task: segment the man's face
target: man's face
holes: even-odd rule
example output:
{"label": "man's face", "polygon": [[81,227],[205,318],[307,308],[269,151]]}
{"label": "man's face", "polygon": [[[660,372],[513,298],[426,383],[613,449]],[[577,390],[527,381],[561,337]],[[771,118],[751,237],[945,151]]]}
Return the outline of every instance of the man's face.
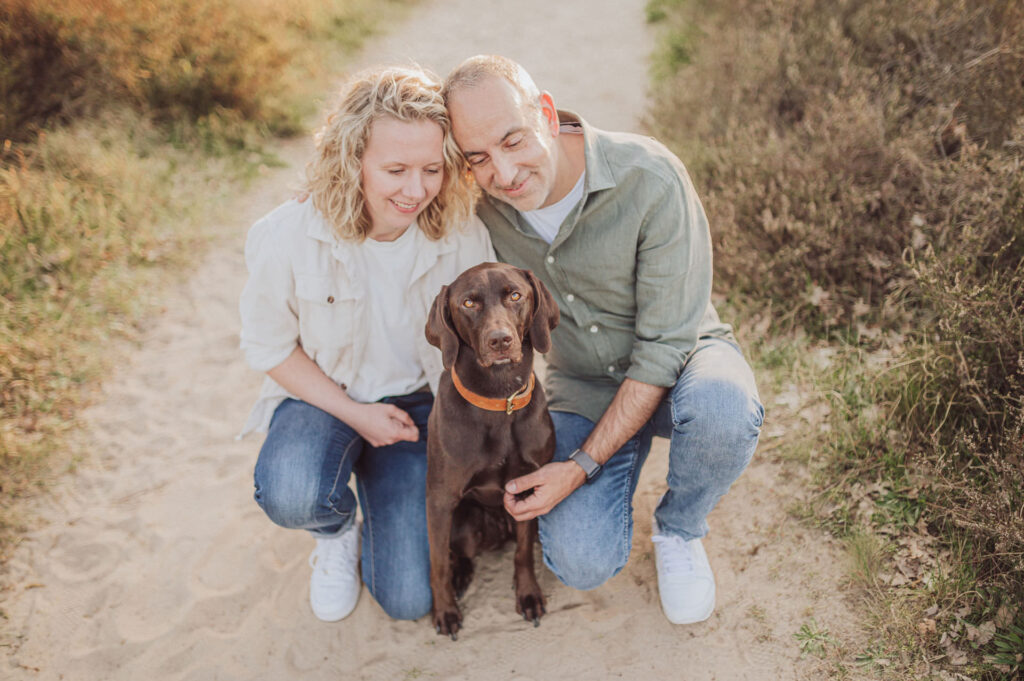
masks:
{"label": "man's face", "polygon": [[449,110],[455,141],[468,161],[477,183],[488,194],[522,211],[528,211],[547,206],[553,202],[551,194],[556,181],[558,150],[556,146],[557,116],[549,97],[544,107],[539,109],[522,100],[516,89],[502,78],[492,77],[474,86],[457,90],[450,99]]}

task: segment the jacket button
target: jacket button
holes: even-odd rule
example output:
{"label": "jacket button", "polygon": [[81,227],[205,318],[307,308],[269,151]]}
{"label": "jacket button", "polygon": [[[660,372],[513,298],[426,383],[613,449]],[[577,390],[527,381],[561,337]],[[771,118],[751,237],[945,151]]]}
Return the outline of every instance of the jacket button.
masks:
{"label": "jacket button", "polygon": [[335,299],[333,295],[329,296],[328,295],[327,302],[329,304],[333,304],[333,303]]}

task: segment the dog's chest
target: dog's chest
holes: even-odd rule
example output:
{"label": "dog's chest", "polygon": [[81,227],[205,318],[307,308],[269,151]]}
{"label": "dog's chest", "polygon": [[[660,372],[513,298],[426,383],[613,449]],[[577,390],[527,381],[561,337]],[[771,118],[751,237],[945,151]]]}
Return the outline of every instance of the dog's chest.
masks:
{"label": "dog's chest", "polygon": [[481,429],[479,438],[463,453],[473,472],[463,491],[463,496],[473,498],[482,504],[490,506],[501,506],[505,483],[509,480],[537,469],[536,453],[526,449],[537,445],[527,437],[529,429],[525,424],[500,423],[490,427]]}

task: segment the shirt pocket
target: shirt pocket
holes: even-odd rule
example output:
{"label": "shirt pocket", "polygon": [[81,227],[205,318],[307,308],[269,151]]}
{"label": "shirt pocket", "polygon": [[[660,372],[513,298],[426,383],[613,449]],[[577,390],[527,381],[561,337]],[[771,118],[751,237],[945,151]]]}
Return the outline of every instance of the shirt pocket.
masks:
{"label": "shirt pocket", "polygon": [[296,274],[296,285],[295,289],[299,312],[299,329],[300,341],[307,354],[313,356],[319,351],[351,345],[356,303],[356,299],[351,292],[342,288],[333,278],[326,276]]}

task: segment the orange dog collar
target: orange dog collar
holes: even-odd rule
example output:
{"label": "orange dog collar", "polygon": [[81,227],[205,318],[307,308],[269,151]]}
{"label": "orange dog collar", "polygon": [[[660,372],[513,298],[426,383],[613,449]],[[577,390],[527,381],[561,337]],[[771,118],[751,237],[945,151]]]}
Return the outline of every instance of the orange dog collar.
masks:
{"label": "orange dog collar", "polygon": [[516,411],[525,407],[530,403],[535,383],[535,374],[531,373],[527,385],[506,398],[491,398],[482,396],[467,389],[459,378],[453,365],[451,374],[454,386],[461,396],[469,403],[479,408],[490,411],[503,411],[509,415]]}

